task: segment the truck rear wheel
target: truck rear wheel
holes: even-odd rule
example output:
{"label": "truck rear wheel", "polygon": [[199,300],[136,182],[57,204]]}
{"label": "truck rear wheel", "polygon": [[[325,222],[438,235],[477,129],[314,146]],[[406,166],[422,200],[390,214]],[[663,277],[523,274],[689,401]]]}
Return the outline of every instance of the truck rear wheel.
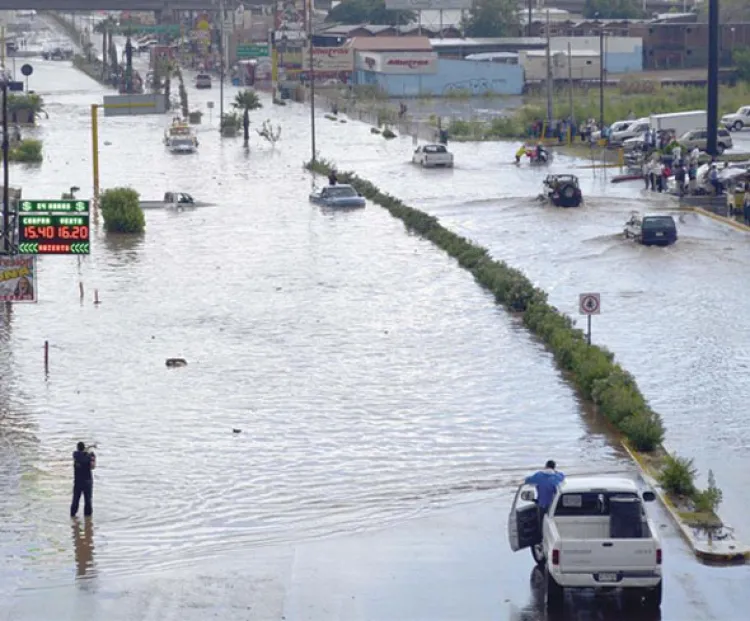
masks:
{"label": "truck rear wheel", "polygon": [[544,551],[543,544],[539,543],[534,545],[530,548],[533,558],[537,565],[541,566],[545,564],[546,558]]}
{"label": "truck rear wheel", "polygon": [[545,578],[546,606],[548,610],[559,610],[563,608],[564,602],[564,589],[560,585],[556,583],[554,579],[548,571],[545,571]]}
{"label": "truck rear wheel", "polygon": [[656,587],[649,588],[644,590],[644,601],[645,607],[649,610],[655,611],[660,609],[662,601],[662,582],[660,581]]}

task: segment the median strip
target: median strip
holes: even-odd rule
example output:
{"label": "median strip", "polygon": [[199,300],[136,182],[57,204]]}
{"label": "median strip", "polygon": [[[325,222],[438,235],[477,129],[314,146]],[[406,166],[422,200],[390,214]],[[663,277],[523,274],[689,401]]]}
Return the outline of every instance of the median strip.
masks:
{"label": "median strip", "polygon": [[[437,218],[406,205],[399,199],[378,189],[375,185],[351,172],[337,172],[338,181],[351,185],[363,196],[386,209],[391,215],[401,220],[409,230],[432,242],[458,261],[459,265],[470,272],[478,283],[493,294],[496,302],[523,320],[525,326],[546,344],[553,354],[558,367],[578,391],[619,434],[627,450],[647,480],[655,486],[660,497],[683,534],[690,533],[686,538],[697,556],[721,562],[750,558],[749,550],[734,540],[716,512],[721,500],[721,492],[714,485],[705,490],[698,490],[694,483],[696,473],[691,461],[669,453],[663,446],[665,430],[660,415],[651,409],[632,376],[615,362],[613,354],[604,348],[587,343],[585,333],[576,327],[574,321],[549,303],[547,293],[536,287],[521,271],[491,257],[488,250],[442,226]],[[306,163],[306,168],[314,173],[327,175],[336,167],[323,159]],[[706,532],[706,546],[701,543],[700,532]],[[732,557],[728,559],[726,551],[732,545]]]}

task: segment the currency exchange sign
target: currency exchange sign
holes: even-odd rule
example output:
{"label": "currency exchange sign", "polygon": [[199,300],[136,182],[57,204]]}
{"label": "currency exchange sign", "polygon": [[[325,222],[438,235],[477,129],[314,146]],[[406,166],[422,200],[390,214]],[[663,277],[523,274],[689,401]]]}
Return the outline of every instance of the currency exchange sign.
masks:
{"label": "currency exchange sign", "polygon": [[19,228],[18,245],[19,253],[32,255],[47,254],[81,255],[90,253],[90,224],[89,201],[73,199],[74,200],[21,200],[19,207],[18,224]]}

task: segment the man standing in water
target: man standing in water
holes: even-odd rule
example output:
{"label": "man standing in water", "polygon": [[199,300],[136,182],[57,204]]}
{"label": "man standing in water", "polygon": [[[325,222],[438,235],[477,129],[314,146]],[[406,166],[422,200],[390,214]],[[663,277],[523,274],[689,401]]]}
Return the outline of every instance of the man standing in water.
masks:
{"label": "man standing in water", "polygon": [[78,442],[77,449],[73,454],[74,480],[73,496],[70,513],[72,518],[76,517],[78,511],[81,494],[84,498],[84,517],[92,516],[93,510],[92,504],[93,484],[93,478],[92,471],[96,466],[96,457],[94,453],[86,450],[84,442]]}

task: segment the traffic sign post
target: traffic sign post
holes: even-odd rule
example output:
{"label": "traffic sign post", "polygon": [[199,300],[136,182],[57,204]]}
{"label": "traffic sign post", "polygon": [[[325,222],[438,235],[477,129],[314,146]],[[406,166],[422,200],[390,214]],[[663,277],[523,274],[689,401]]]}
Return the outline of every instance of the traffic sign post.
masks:
{"label": "traffic sign post", "polygon": [[579,296],[579,314],[587,316],[587,343],[591,345],[591,316],[600,314],[601,308],[600,293],[581,293]]}
{"label": "traffic sign post", "polygon": [[46,254],[80,255],[90,253],[90,227],[89,200],[21,200],[18,218],[18,253],[31,255]]}

